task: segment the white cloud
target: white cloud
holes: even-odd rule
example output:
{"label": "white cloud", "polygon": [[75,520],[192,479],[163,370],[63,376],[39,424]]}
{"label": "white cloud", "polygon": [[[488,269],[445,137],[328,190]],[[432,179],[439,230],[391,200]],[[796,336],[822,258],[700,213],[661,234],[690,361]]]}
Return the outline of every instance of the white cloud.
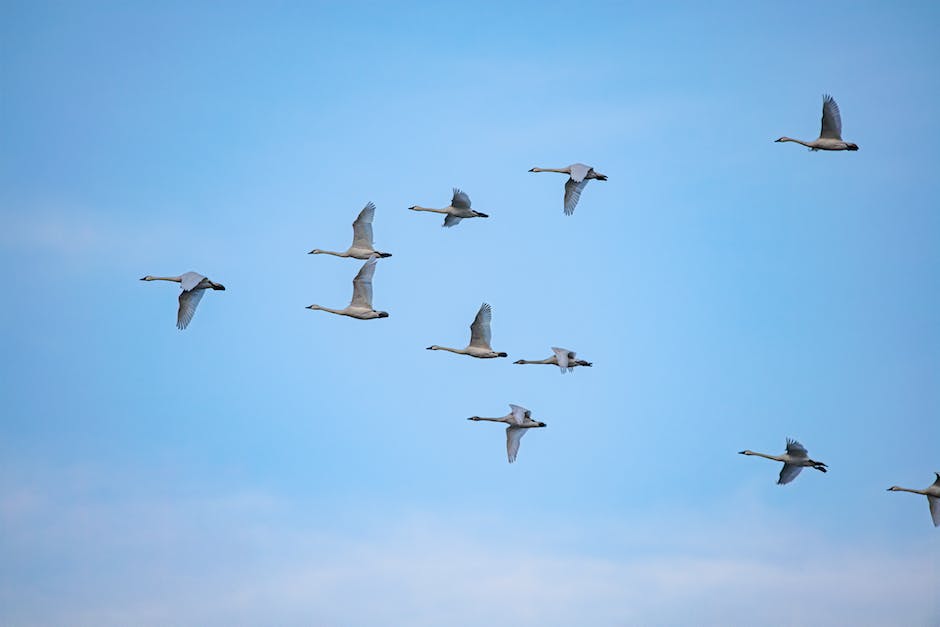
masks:
{"label": "white cloud", "polygon": [[[708,522],[685,516],[686,530],[653,521],[580,529],[543,520],[538,531],[499,518],[441,515],[372,514],[369,524],[342,525],[335,518],[351,514],[319,507],[303,511],[261,494],[145,503],[95,501],[60,494],[53,498],[13,488],[0,491],[0,551],[5,555],[0,580],[0,624],[181,625],[733,625],[737,624],[934,625],[940,613],[935,594],[940,578],[935,554],[897,551],[870,543],[863,547],[835,545],[826,539],[790,533],[780,525],[755,524],[754,520]],[[578,533],[609,535],[582,543],[572,542]],[[652,529],[659,529],[660,539],[644,549]],[[670,546],[670,533],[680,541]]]}

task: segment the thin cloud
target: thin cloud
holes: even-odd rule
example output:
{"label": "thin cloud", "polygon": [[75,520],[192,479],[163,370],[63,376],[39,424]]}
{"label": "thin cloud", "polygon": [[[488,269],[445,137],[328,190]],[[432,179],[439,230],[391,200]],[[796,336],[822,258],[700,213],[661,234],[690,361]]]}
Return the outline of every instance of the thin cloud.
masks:
{"label": "thin cloud", "polygon": [[[612,537],[613,555],[570,545],[578,530],[543,520],[533,532],[511,520],[483,517],[388,514],[380,526],[346,527],[328,513],[320,525],[308,525],[309,515],[264,494],[241,494],[218,498],[92,504],[63,495],[54,499],[11,487],[0,496],[0,520],[4,529],[0,547],[7,558],[0,574],[0,622],[7,624],[164,624],[187,625],[274,624],[545,625],[700,624],[929,624],[939,609],[931,599],[940,579],[935,559],[918,551],[902,552],[869,544],[863,552],[819,537],[792,534],[781,525],[749,529],[746,546],[733,542],[754,521],[735,523],[692,512],[683,517],[698,545],[711,545],[708,555],[689,551],[688,536],[676,550],[633,551]],[[23,582],[20,575],[37,555],[56,560],[58,576]],[[636,524],[594,529],[594,533],[645,536],[657,521],[639,520]],[[799,608],[786,609],[791,599],[800,599]],[[590,544],[603,546],[603,539],[592,538]]]}

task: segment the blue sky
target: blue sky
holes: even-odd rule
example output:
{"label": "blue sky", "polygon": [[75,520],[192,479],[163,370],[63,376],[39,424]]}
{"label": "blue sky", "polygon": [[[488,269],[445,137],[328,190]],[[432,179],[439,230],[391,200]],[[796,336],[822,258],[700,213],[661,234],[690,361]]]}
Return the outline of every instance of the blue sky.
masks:
{"label": "blue sky", "polygon": [[[7,270],[0,345],[0,623],[13,625],[450,624],[937,624],[940,620],[940,539],[922,497],[885,493],[890,484],[924,488],[940,468],[940,291],[937,38],[940,10],[931,3],[679,3],[663,9],[644,3],[579,5],[544,3],[385,6],[367,3],[28,3],[0,7],[0,261]],[[305,255],[311,248],[344,249],[354,217],[367,201],[376,203],[375,244],[393,253],[376,270],[374,304],[388,319],[364,322],[303,309],[309,303],[344,307],[360,261]],[[144,274],[172,275],[200,271],[229,289],[207,295],[186,332],[175,329],[176,285],[137,281]],[[822,93],[834,94],[856,153],[813,153],[773,138],[817,136]],[[780,454],[789,435],[832,468],[826,476],[807,469],[791,486],[775,486],[778,464],[735,454],[745,448]],[[463,346],[475,311],[483,300],[493,305],[493,346],[511,359],[486,361],[423,350],[430,344]],[[503,415],[512,401],[550,425],[524,438],[517,463],[506,464],[502,427],[466,422],[467,415]],[[526,171],[581,161],[611,177],[589,184],[573,217],[562,215],[563,176]],[[492,217],[441,230],[439,216],[408,212],[409,205],[445,206],[455,185]],[[596,365],[561,377],[556,369],[511,363],[547,357],[553,344],[570,348]]]}

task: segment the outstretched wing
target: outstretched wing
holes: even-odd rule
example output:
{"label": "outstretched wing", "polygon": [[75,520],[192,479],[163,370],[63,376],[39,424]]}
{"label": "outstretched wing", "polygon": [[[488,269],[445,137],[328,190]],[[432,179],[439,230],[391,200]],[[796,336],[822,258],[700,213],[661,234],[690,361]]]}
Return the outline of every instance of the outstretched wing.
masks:
{"label": "outstretched wing", "polygon": [[807,450],[798,441],[788,438],[787,443],[786,450],[788,455],[792,457],[799,457],[804,458],[808,457]]}
{"label": "outstretched wing", "polygon": [[451,227],[459,223],[462,218],[451,215],[447,215],[444,220],[443,227]]}
{"label": "outstretched wing", "polygon": [[358,307],[372,309],[373,288],[372,283],[378,257],[373,255],[364,264],[356,276],[353,281],[353,296],[349,307]]}
{"label": "outstretched wing", "polygon": [[352,247],[369,250],[373,249],[373,233],[372,224],[374,217],[376,206],[370,201],[362,210],[352,225],[354,231]]}
{"label": "outstretched wing", "polygon": [[933,522],[935,526],[940,526],[940,498],[932,496],[928,496],[929,506]]}
{"label": "outstretched wing", "polygon": [[820,138],[824,138],[842,140],[841,135],[842,125],[840,111],[836,101],[827,93],[824,97],[821,125],[821,129]]}
{"label": "outstretched wing", "polygon": [[200,301],[205,293],[205,289],[192,289],[182,291],[179,296],[179,304],[177,322],[178,329],[185,329],[190,322]]}
{"label": "outstretched wing", "polygon": [[491,339],[491,330],[490,325],[492,312],[490,304],[483,303],[480,308],[472,324],[470,325],[471,335],[469,346],[479,347],[488,350],[492,350],[490,345]]}
{"label": "outstretched wing", "polygon": [[570,178],[576,182],[580,182],[583,181],[590,171],[590,167],[584,164],[577,163],[569,166],[569,172]]}
{"label": "outstretched wing", "polygon": [[453,195],[451,205],[456,208],[463,209],[469,209],[471,205],[471,201],[468,195],[464,192],[457,188],[453,188]]}
{"label": "outstretched wing", "polygon": [[531,411],[521,406],[513,404],[509,404],[511,409],[513,422],[518,425],[524,424],[526,419],[529,419],[531,415]]}
{"label": "outstretched wing", "polygon": [[206,277],[195,272],[190,271],[185,273],[180,276],[181,290],[188,291],[192,290],[200,284]]}
{"label": "outstretched wing", "polygon": [[567,216],[572,214],[579,200],[581,193],[590,179],[583,179],[576,182],[573,178],[569,178],[565,185],[564,212]]}
{"label": "outstretched wing", "polygon": [[790,483],[792,481],[799,475],[803,467],[801,466],[786,463],[781,470],[777,483],[781,485]]}
{"label": "outstretched wing", "polygon": [[569,362],[575,358],[575,353],[564,348],[552,347],[552,349],[562,373],[565,373],[569,368]]}
{"label": "outstretched wing", "polygon": [[506,428],[507,440],[507,451],[509,463],[513,463],[516,459],[521,439],[529,429],[514,426],[510,426]]}

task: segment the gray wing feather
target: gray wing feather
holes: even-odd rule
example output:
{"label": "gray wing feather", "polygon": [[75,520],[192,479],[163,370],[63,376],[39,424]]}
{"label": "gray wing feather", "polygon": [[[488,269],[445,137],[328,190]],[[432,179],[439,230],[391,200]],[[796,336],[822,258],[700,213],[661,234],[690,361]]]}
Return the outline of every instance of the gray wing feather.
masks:
{"label": "gray wing feather", "polygon": [[350,305],[352,307],[363,307],[372,309],[373,288],[372,281],[376,267],[377,257],[372,255],[364,264],[356,276],[353,281],[353,296]]}
{"label": "gray wing feather", "polygon": [[573,178],[569,178],[565,185],[564,212],[567,216],[572,214],[579,200],[581,193],[588,182],[588,179],[584,179],[576,182]]}
{"label": "gray wing feather", "polygon": [[195,272],[190,271],[181,275],[181,287],[185,292],[193,289],[201,283],[206,277]]}
{"label": "gray wing feather", "polygon": [[514,426],[510,426],[506,428],[507,440],[507,451],[509,463],[512,463],[516,460],[521,439],[529,429]]}
{"label": "gray wing feather", "polygon": [[787,454],[793,457],[808,457],[807,450],[798,441],[787,438]]}
{"label": "gray wing feather", "polygon": [[368,250],[373,248],[373,231],[372,224],[374,217],[376,206],[370,201],[363,209],[353,223],[354,234],[352,247],[366,249]]}
{"label": "gray wing feather", "polygon": [[453,195],[451,205],[456,208],[465,209],[469,209],[471,205],[471,201],[468,195],[464,192],[457,188],[453,188]]}
{"label": "gray wing feather", "polygon": [[785,464],[781,470],[778,481],[777,483],[781,485],[789,483],[799,475],[803,468],[804,467],[790,464]]}
{"label": "gray wing feather", "polygon": [[841,140],[841,135],[842,125],[840,111],[836,101],[828,94],[824,96],[820,138],[825,138]]}
{"label": "gray wing feather", "polygon": [[940,498],[931,496],[928,497],[929,506],[933,522],[935,526],[940,526]]}
{"label": "gray wing feather", "polygon": [[492,350],[490,345],[491,339],[491,330],[490,325],[492,312],[490,304],[483,303],[480,308],[473,322],[470,326],[471,334],[470,346],[475,346],[487,349]]}
{"label": "gray wing feather", "polygon": [[195,289],[193,290],[185,290],[180,293],[179,298],[179,304],[177,322],[177,327],[182,330],[186,328],[192,319],[197,307],[205,292],[205,289]]}
{"label": "gray wing feather", "polygon": [[443,227],[450,227],[454,226],[460,222],[462,218],[451,215],[447,215],[444,220]]}

